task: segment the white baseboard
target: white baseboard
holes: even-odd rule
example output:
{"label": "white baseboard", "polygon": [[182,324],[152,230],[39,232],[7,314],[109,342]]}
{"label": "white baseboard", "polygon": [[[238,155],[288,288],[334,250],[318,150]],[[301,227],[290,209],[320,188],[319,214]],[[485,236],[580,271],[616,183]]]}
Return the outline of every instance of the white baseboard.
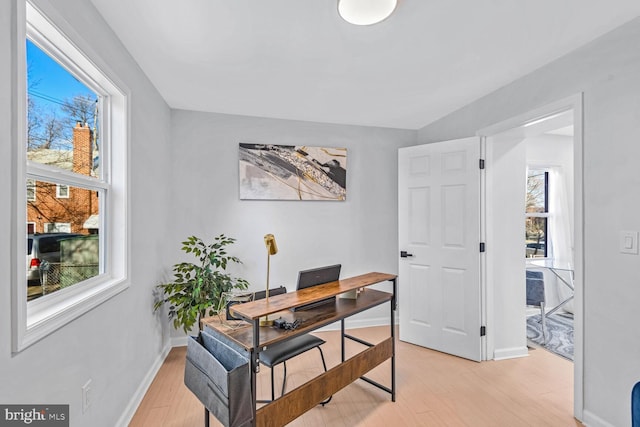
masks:
{"label": "white baseboard", "polygon": [[165,346],[154,362],[136,391],[134,394],[125,410],[116,424],[116,426],[123,427],[127,427],[130,423],[145,395],[150,386],[164,362],[171,348],[169,345],[165,345]]}
{"label": "white baseboard", "polygon": [[583,418],[582,422],[585,426],[590,427],[614,427],[614,425],[609,423],[587,410],[583,410]]}
{"label": "white baseboard", "polygon": [[515,347],[511,348],[497,349],[494,351],[494,355],[493,360],[502,360],[516,358],[525,357],[529,356],[528,349],[525,345],[524,347]]}
{"label": "white baseboard", "polygon": [[170,346],[171,348],[175,347],[179,347],[186,346],[187,344],[187,340],[188,336],[184,335],[186,336],[175,337],[171,337],[170,342]]}

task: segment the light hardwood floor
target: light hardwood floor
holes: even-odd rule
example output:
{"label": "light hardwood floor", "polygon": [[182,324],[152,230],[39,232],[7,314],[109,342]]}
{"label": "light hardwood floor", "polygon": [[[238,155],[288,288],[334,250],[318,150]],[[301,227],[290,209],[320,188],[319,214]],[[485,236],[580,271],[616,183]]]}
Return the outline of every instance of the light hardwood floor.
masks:
{"label": "light hardwood floor", "polygon": [[[573,367],[571,362],[540,349],[532,350],[529,357],[499,361],[477,363],[398,341],[396,347],[396,370],[397,392],[396,402],[391,402],[389,394],[359,380],[337,393],[328,405],[316,407],[294,421],[288,426],[381,426],[388,427],[411,426],[538,426],[553,427],[582,426],[572,417],[573,393]],[[130,427],[199,427],[204,425],[204,409],[198,400],[184,385],[183,381],[186,346],[172,349],[140,405],[131,423]],[[321,373],[319,352],[312,350],[288,362],[288,388],[296,386]],[[340,362],[339,331],[315,333],[328,341],[323,347],[329,369]],[[388,336],[388,327],[354,329],[351,333],[374,343]],[[258,398],[270,397],[269,369],[264,367],[258,377]],[[381,383],[390,385],[389,361],[367,375]],[[281,383],[282,366],[276,367],[276,392]],[[348,343],[348,354],[363,348],[354,343]],[[212,416],[211,426],[220,425]]]}

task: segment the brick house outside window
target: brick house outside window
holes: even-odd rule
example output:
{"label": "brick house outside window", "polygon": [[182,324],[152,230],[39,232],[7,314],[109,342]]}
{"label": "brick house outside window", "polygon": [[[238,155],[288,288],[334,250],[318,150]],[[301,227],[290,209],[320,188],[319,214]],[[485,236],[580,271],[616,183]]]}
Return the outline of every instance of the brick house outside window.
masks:
{"label": "brick house outside window", "polygon": [[[70,185],[67,186],[67,197],[59,197],[59,184],[40,181],[29,183],[29,190],[32,194],[27,203],[27,222],[29,226],[29,230],[37,233],[57,231],[56,224],[64,224],[65,231],[83,234],[97,234],[98,197],[97,192]],[[94,146],[92,130],[85,124],[77,123],[73,130],[73,150],[43,149],[32,150],[27,153],[28,159],[44,165],[53,165],[61,169],[75,172],[87,176],[97,176],[93,169],[94,159],[97,155],[97,150]]]}

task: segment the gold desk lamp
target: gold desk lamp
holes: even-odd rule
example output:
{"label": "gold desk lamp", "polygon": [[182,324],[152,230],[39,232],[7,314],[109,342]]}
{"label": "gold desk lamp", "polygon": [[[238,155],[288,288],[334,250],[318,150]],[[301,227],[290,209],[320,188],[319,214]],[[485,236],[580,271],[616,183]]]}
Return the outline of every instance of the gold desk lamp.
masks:
{"label": "gold desk lamp", "polygon": [[[267,249],[267,269],[266,286],[266,290],[265,297],[268,304],[269,298],[269,291],[270,269],[270,259],[271,255],[277,254],[278,250],[274,235],[272,234],[265,234],[264,239],[265,245]],[[273,320],[269,320],[268,315],[260,319],[260,326],[269,326],[273,325]]]}

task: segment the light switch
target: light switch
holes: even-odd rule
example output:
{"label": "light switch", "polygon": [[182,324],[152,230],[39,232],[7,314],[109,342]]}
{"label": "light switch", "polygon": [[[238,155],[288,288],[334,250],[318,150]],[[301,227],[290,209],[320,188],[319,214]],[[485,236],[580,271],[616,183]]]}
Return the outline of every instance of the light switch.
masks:
{"label": "light switch", "polygon": [[638,254],[638,241],[639,231],[620,231],[620,239],[619,243],[620,247],[620,253],[633,254]]}
{"label": "light switch", "polygon": [[624,249],[626,249],[628,250],[633,248],[633,238],[630,236],[626,235],[624,238]]}

